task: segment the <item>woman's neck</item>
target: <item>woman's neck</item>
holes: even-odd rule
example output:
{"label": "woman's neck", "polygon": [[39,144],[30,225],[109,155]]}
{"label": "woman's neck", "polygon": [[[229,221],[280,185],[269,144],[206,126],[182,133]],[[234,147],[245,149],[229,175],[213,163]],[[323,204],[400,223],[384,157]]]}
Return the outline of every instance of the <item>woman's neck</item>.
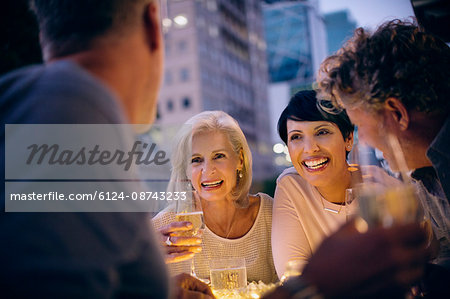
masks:
{"label": "woman's neck", "polygon": [[209,202],[205,200],[202,200],[202,206],[204,214],[205,225],[214,233],[220,237],[234,239],[243,236],[252,226],[256,218],[258,212],[256,209],[255,202],[258,208],[259,206],[259,202],[251,199],[255,197],[250,196],[250,205],[245,208],[240,208],[236,207],[233,201],[224,199],[224,200],[213,201]]}
{"label": "woman's neck", "polygon": [[232,200],[222,199],[224,200],[210,201],[202,200],[202,207],[205,219],[205,223],[210,229],[215,228],[219,228],[219,230],[228,231],[232,224],[234,220],[237,209]]}
{"label": "woman's neck", "polygon": [[319,192],[326,201],[337,204],[341,204],[345,203],[345,193],[346,189],[350,188],[352,179],[351,172],[347,171],[342,179],[341,177],[332,184],[325,186],[316,187]]}

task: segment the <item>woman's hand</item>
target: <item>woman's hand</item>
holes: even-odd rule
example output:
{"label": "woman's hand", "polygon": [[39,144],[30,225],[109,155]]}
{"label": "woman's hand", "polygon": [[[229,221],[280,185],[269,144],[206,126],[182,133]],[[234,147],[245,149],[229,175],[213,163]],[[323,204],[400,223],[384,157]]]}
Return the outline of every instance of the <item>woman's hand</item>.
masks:
{"label": "woman's hand", "polygon": [[159,229],[160,241],[164,246],[166,251],[165,262],[168,263],[175,263],[187,260],[192,258],[197,253],[201,252],[202,249],[201,244],[202,241],[200,237],[187,236],[183,236],[183,233],[192,229],[192,223],[187,221],[180,222],[174,222],[167,225]]}

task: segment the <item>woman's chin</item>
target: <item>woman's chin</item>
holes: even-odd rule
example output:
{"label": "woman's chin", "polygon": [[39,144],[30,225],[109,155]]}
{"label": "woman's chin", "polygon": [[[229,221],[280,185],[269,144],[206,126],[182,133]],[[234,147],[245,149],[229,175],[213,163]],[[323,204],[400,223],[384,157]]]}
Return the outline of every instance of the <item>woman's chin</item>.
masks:
{"label": "woman's chin", "polygon": [[213,192],[203,192],[199,194],[202,199],[207,201],[209,202],[222,200],[227,196],[218,192],[217,193]]}

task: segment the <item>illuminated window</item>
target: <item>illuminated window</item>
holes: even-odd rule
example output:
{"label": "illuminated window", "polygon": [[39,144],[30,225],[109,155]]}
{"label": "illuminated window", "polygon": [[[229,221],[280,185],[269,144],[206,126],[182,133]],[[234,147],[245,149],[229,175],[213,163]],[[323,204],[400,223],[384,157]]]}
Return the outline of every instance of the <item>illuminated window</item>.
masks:
{"label": "illuminated window", "polygon": [[177,28],[181,28],[185,27],[188,23],[188,19],[187,18],[185,15],[176,15],[173,20]]}

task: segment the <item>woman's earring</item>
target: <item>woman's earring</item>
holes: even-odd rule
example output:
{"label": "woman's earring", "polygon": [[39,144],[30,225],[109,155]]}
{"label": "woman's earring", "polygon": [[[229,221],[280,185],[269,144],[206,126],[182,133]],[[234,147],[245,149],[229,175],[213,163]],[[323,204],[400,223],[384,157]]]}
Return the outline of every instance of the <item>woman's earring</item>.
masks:
{"label": "woman's earring", "polygon": [[188,181],[186,185],[188,191],[189,190],[193,190],[193,187],[190,181]]}
{"label": "woman's earring", "polygon": [[243,175],[241,170],[237,170],[238,174],[238,176],[239,178],[243,178]]}

